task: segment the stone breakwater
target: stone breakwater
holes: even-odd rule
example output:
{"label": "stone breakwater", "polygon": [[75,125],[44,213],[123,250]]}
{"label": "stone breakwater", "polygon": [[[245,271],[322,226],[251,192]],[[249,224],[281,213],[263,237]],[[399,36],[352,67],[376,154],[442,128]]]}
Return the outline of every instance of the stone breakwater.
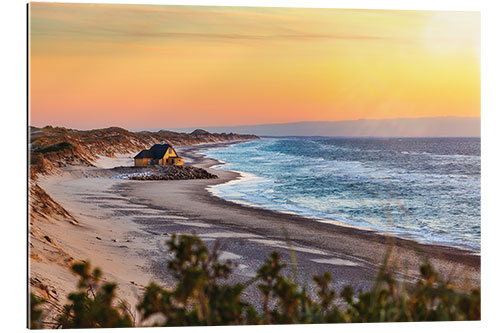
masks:
{"label": "stone breakwater", "polygon": [[173,165],[169,166],[159,166],[137,167],[121,167],[113,169],[121,174],[115,177],[119,178],[133,180],[175,180],[198,179],[214,179],[219,177],[206,171],[205,169],[188,166],[182,166]]}

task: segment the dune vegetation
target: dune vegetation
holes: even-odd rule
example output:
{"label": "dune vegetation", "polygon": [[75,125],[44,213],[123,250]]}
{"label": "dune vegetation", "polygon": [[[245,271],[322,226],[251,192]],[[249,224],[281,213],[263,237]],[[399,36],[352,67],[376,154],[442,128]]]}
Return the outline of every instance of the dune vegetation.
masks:
{"label": "dune vegetation", "polygon": [[[283,274],[284,265],[278,252],[272,252],[259,269],[256,276],[246,283],[229,284],[225,281],[230,275],[234,266],[230,260],[220,261],[217,247],[210,249],[195,235],[174,235],[166,242],[172,257],[168,262],[168,269],[176,280],[174,288],[167,288],[151,282],[146,288],[137,306],[138,319],[126,303],[120,301],[116,284],[102,279],[102,271],[98,268],[92,268],[89,262],[80,262],[72,265],[72,270],[79,278],[77,290],[68,295],[68,302],[63,311],[54,322],[47,321],[41,308],[44,300],[30,294],[30,328],[93,328],[147,326],[181,326],[271,324],[386,322],[481,320],[481,298],[479,289],[460,290],[450,281],[443,281],[429,263],[423,264],[420,269],[421,276],[416,283],[408,284],[396,280],[387,260],[380,266],[378,275],[371,290],[356,294],[352,287],[346,285],[339,294],[332,288],[332,277],[330,273],[314,276],[316,294],[311,294]],[[257,307],[243,300],[244,289],[255,283],[261,294],[262,303]]]}

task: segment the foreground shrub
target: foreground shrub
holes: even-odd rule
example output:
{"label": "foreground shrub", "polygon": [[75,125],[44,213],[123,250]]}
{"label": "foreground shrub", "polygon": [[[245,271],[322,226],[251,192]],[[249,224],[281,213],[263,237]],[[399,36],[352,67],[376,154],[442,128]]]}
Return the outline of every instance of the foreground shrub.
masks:
{"label": "foreground shrub", "polygon": [[138,308],[145,320],[156,314],[160,314],[166,319],[160,324],[171,326],[198,325],[215,325],[242,324],[246,323],[247,313],[253,309],[239,298],[245,286],[241,284],[230,285],[222,282],[228,277],[232,270],[232,265],[230,261],[222,263],[218,261],[218,254],[216,250],[210,251],[198,237],[182,235],[178,237],[174,234],[167,243],[169,250],[173,252],[174,258],[169,261],[168,268],[178,282],[172,292],[152,282],[148,287]]}
{"label": "foreground shrub", "polygon": [[91,273],[89,264],[86,262],[72,265],[73,272],[79,276],[78,291],[69,294],[68,298],[71,302],[64,307],[63,313],[58,319],[58,327],[65,328],[97,328],[128,327],[133,326],[133,322],[127,311],[127,305],[121,302],[115,307],[116,299],[115,291],[116,287],[116,283],[105,283],[101,281],[102,273],[98,268],[94,269]]}
{"label": "foreground shrub", "polygon": [[[346,286],[338,297],[332,286],[332,275],[328,273],[313,277],[316,289],[315,295],[310,295],[302,288],[283,275],[282,271],[286,265],[280,262],[280,253],[273,252],[259,269],[255,278],[245,283],[228,284],[227,279],[234,269],[231,261],[220,262],[217,245],[211,250],[196,236],[174,234],[167,244],[174,257],[168,263],[168,269],[177,282],[173,289],[167,289],[153,282],[147,287],[137,307],[143,322],[148,320],[159,326],[267,324],[321,323],[367,322],[424,321],[480,320],[480,289],[475,289],[465,292],[456,289],[450,282],[442,281],[430,264],[421,265],[421,278],[412,286],[398,282],[386,264],[382,265],[371,290],[356,295],[351,286]],[[59,327],[65,328],[104,327],[125,327],[134,325],[125,305],[117,300],[115,293],[116,284],[100,282],[101,272],[97,268],[90,274],[90,264],[78,263],[71,268],[79,276],[78,291],[69,295],[70,304],[66,306],[64,312],[58,319]],[[244,288],[255,283],[262,297],[262,302],[257,309],[242,299]],[[39,303],[31,301],[31,320],[38,320],[42,314],[36,307]]]}
{"label": "foreground shrub", "polygon": [[29,321],[29,328],[32,329],[39,329],[43,328],[42,322],[43,310],[40,308],[41,304],[45,303],[45,300],[38,297],[32,294],[30,294],[30,298]]}

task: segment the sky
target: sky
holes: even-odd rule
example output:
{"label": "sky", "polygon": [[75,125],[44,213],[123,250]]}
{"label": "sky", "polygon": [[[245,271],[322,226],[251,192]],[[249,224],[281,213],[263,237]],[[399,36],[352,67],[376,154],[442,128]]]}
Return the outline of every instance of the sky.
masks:
{"label": "sky", "polygon": [[248,125],[305,121],[338,121],[343,120],[455,116],[480,117],[480,13],[473,12],[233,7],[30,3],[30,124],[34,126],[50,125],[84,129],[117,126],[134,129]]}

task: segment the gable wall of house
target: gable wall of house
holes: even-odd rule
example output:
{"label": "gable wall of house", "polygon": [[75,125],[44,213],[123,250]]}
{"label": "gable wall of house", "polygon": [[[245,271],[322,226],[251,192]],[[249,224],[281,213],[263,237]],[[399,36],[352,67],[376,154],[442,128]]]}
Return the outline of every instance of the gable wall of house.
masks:
{"label": "gable wall of house", "polygon": [[173,148],[169,148],[166,152],[162,160],[163,160],[162,164],[165,165],[169,164],[173,164],[173,163],[170,158],[177,157],[177,155],[174,149]]}

